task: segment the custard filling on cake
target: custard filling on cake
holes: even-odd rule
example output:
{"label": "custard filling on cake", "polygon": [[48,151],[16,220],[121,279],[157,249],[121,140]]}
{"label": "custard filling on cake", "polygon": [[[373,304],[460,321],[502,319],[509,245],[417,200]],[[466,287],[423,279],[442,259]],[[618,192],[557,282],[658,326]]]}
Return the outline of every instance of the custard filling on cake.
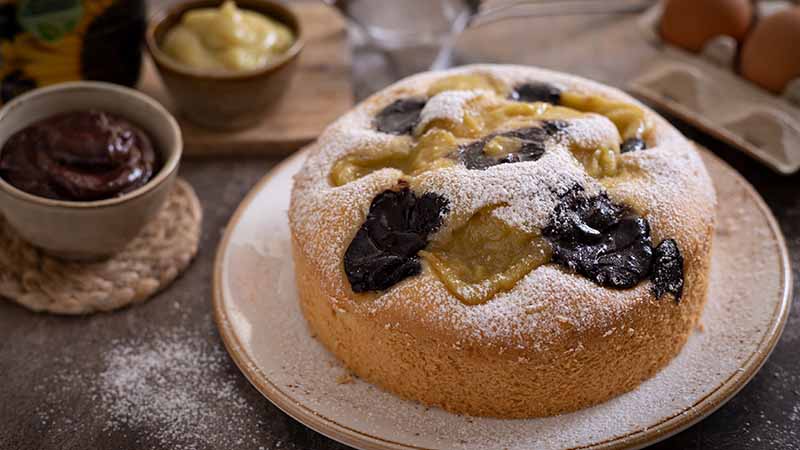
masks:
{"label": "custard filling on cake", "polygon": [[401,143],[394,146],[381,149],[367,149],[363,151],[346,157],[336,162],[330,175],[331,183],[335,186],[341,186],[356,180],[376,171],[388,168],[398,169],[406,175],[413,176],[431,170],[447,167],[456,162],[448,156],[458,144],[454,136],[447,131],[437,129],[425,134],[414,144]]}
{"label": "custard filling on cake", "polygon": [[[538,160],[550,146],[565,145],[589,176],[600,179],[618,176],[622,171],[621,156],[624,151],[644,150],[644,140],[652,125],[638,106],[593,95],[566,91],[541,83],[528,83],[520,86],[510,94],[500,81],[482,74],[465,74],[446,77],[434,83],[428,90],[429,100],[412,99],[396,101],[377,114],[375,127],[400,134],[411,134],[411,138],[383,148],[367,148],[338,159],[331,170],[330,179],[333,186],[342,186],[382,169],[397,169],[407,180],[426,172],[461,165],[471,170],[484,170],[495,165]],[[631,213],[623,219],[621,211],[629,209],[600,199],[594,204],[614,211],[614,219],[596,230],[591,218],[562,215],[567,224],[552,225],[546,230],[525,231],[507,224],[492,214],[493,208],[483,208],[444,241],[424,246],[414,258],[421,256],[451,293],[466,304],[481,304],[501,292],[510,290],[523,277],[541,265],[554,262],[592,279],[600,285],[618,288],[629,288],[650,275],[652,251],[648,221]],[[588,114],[600,114],[612,124],[616,131],[588,144],[571,130],[575,120],[585,118]],[[576,208],[574,196],[564,199],[569,208]]]}
{"label": "custard filling on cake", "polygon": [[510,290],[524,276],[533,269],[549,262],[552,255],[552,248],[548,241],[542,238],[540,233],[522,231],[507,224],[494,216],[491,212],[497,207],[488,207],[480,210],[463,226],[453,232],[446,241],[432,243],[430,250],[420,252],[452,294],[467,304],[477,304],[485,302],[500,292]]}
{"label": "custard filling on cake", "polygon": [[413,98],[397,100],[379,112],[376,117],[376,129],[393,134],[411,134],[416,143],[381,149],[369,148],[357,151],[337,161],[330,173],[331,184],[341,186],[381,169],[390,168],[398,169],[406,175],[414,176],[427,171],[450,167],[460,151],[481,142],[484,155],[501,163],[525,161],[515,157],[524,146],[515,132],[555,123],[561,124],[562,129],[570,127],[570,122],[596,113],[611,121],[619,135],[611,136],[599,145],[595,141],[588,145],[568,132],[552,134],[552,143],[566,145],[591,176],[597,178],[614,177],[620,173],[619,157],[623,152],[643,149],[652,125],[638,106],[608,99],[598,95],[588,95],[569,91],[561,92],[557,87],[535,83],[524,84],[509,94],[500,81],[482,74],[449,76],[437,82],[428,90],[429,100]]}

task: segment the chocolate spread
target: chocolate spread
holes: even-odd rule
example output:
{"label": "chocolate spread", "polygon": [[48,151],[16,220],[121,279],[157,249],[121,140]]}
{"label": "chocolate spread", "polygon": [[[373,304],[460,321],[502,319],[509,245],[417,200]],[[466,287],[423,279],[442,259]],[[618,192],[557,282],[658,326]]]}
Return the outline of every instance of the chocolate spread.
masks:
{"label": "chocolate spread", "polygon": [[90,201],[111,198],[132,191],[148,182],[158,170],[160,162],[148,136],[137,126],[116,115],[91,110],[62,113],[37,122],[12,135],[0,152],[0,177],[20,190],[42,197],[73,201]]}

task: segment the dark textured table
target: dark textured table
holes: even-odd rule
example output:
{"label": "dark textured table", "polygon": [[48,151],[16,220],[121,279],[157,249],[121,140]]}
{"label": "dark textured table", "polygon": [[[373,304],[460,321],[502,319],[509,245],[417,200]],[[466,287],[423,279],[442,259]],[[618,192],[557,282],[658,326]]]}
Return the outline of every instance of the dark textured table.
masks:
{"label": "dark textured table", "polygon": [[[110,449],[114,450],[171,449],[307,449],[330,450],[347,448],[304,427],[278,410],[249,385],[225,353],[211,317],[210,288],[214,253],[225,223],[248,189],[278,161],[274,159],[185,160],[180,172],[195,188],[206,211],[200,251],[190,270],[169,289],[147,303],[112,313],[72,318],[35,314],[8,302],[0,302],[0,449]],[[525,19],[469,32],[458,48],[462,61],[496,61],[535,64],[574,72],[622,87],[655,52],[636,40],[628,20],[597,18],[539,21],[534,28]],[[800,362],[796,349],[800,342],[799,308],[795,301],[784,335],[761,371],[737,396],[701,423],[653,447],[657,449],[800,449]],[[800,292],[800,175],[780,177],[733,150],[678,124],[684,132],[729,162],[751,182],[773,210],[786,237],[794,270],[795,292]],[[357,97],[361,97],[389,80],[381,57],[361,50],[356,56]]]}

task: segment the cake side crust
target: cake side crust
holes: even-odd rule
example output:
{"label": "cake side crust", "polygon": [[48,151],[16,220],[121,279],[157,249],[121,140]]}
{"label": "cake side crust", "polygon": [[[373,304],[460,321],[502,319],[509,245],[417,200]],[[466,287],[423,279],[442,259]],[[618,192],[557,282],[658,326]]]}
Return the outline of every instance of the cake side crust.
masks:
{"label": "cake side crust", "polygon": [[[379,318],[367,316],[336,307],[351,299],[334,299],[336,293],[327,291],[312,263],[294,239],[292,244],[300,305],[314,336],[354,374],[399,396],[462,414],[508,418],[542,417],[569,412],[600,403],[633,389],[664,367],[678,354],[697,323],[706,300],[710,259],[710,245],[698,253],[705,255],[688,262],[685,296],[678,307],[665,301],[650,300],[642,303],[643,307],[631,309],[629,315],[620,317],[613,334],[599,330],[564,334],[559,343],[544,350],[511,348],[504,350],[494,347],[461,347],[451,344],[452,337],[436,336],[392,325]],[[710,244],[713,227],[709,226],[707,239]],[[410,296],[408,302],[419,300]]]}

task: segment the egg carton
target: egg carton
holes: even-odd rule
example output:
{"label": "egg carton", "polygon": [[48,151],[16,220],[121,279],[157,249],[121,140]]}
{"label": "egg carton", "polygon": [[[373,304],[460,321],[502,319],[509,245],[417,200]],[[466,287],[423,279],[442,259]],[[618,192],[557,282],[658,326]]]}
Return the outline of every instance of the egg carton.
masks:
{"label": "egg carton", "polygon": [[[661,40],[657,29],[663,6],[659,3],[641,16],[639,25],[646,39],[662,51],[662,56],[631,82],[629,88],[636,95],[757,159],[777,172],[788,175],[800,171],[800,77],[789,83],[782,95],[774,95],[738,75],[733,69],[737,47],[735,39],[729,36],[718,36],[710,40],[701,53],[697,54],[674,47]],[[786,2],[759,2],[760,13],[765,16],[784,6]]]}

